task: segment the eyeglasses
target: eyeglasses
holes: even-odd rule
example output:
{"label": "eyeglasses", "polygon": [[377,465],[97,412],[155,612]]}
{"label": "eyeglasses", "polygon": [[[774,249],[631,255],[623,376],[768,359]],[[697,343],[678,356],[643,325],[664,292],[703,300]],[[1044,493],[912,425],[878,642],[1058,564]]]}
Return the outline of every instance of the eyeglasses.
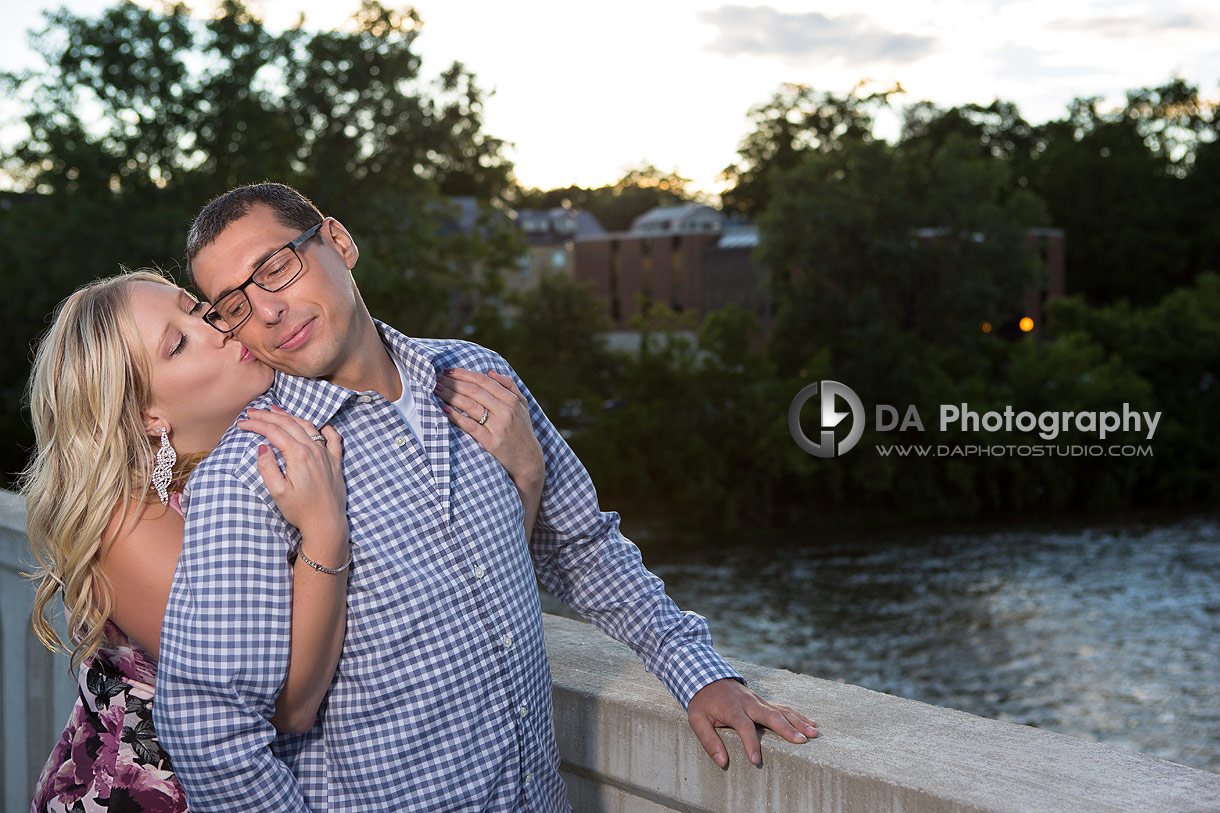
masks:
{"label": "eyeglasses", "polygon": [[229,333],[240,327],[250,315],[252,308],[245,290],[251,283],[268,292],[273,292],[283,289],[297,278],[303,269],[303,263],[296,249],[317,233],[324,223],[319,223],[304,232],[262,262],[247,280],[221,297],[203,316],[204,321],[222,333]]}

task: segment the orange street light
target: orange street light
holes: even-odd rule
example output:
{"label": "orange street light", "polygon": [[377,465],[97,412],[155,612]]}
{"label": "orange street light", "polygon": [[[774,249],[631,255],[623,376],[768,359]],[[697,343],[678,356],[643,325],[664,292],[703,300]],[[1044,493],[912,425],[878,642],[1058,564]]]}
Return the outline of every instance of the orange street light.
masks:
{"label": "orange street light", "polygon": [[1022,317],[1019,322],[1020,331],[1028,333],[1034,329],[1034,323],[1031,317]]}

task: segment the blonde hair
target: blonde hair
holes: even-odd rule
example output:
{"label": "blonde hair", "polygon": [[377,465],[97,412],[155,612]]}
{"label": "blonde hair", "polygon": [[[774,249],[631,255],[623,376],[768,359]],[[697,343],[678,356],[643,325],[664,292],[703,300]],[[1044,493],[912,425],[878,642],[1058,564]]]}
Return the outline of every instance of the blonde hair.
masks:
{"label": "blonde hair", "polygon": [[[39,567],[30,575],[37,582],[32,625],[39,640],[53,651],[70,651],[56,632],[51,601],[61,592],[72,645],[70,652],[73,669],[105,643],[105,623],[113,609],[113,594],[100,566],[106,531],[117,508],[122,508],[116,528],[124,522],[133,496],[145,500],[155,457],[152,439],[146,433],[141,411],[150,400],[149,362],[137,335],[129,304],[132,285],[143,282],[174,286],[156,271],[140,270],[93,282],[79,289],[58,306],[54,322],[37,347],[28,389],[28,402],[38,447],[20,482],[26,505],[26,525],[30,546]],[[180,480],[202,456],[181,462],[175,478]]]}

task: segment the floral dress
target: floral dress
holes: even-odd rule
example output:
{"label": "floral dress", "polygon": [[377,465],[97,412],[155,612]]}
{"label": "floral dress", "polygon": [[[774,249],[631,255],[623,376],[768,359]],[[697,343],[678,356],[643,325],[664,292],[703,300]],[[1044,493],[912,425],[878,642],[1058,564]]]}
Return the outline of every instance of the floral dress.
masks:
{"label": "floral dress", "polygon": [[[107,620],[104,646],[82,663],[78,671],[79,696],[63,733],[39,776],[31,806],[32,813],[183,813],[187,810],[185,794],[153,729],[152,704],[156,674],[156,659],[126,636],[118,626]],[[175,498],[173,507],[182,512]]]}
{"label": "floral dress", "polygon": [[152,720],[152,702],[156,671],[155,659],[133,642],[112,622],[106,622],[107,645],[82,664],[78,673],[79,695],[65,729],[39,777],[31,807],[31,813],[114,813],[118,811],[147,811],[151,813],[181,813],[187,809],[185,795],[156,736]]}

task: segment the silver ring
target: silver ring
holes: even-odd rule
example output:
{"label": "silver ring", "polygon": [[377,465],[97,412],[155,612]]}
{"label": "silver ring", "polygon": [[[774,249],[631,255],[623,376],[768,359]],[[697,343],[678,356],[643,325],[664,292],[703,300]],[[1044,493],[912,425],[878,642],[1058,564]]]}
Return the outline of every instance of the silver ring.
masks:
{"label": "silver ring", "polygon": [[316,442],[320,442],[325,445],[327,441],[323,434],[319,434],[311,436],[310,440]]}
{"label": "silver ring", "polygon": [[489,416],[489,411],[485,406],[483,416],[476,422],[480,425],[484,425],[487,420]]}

